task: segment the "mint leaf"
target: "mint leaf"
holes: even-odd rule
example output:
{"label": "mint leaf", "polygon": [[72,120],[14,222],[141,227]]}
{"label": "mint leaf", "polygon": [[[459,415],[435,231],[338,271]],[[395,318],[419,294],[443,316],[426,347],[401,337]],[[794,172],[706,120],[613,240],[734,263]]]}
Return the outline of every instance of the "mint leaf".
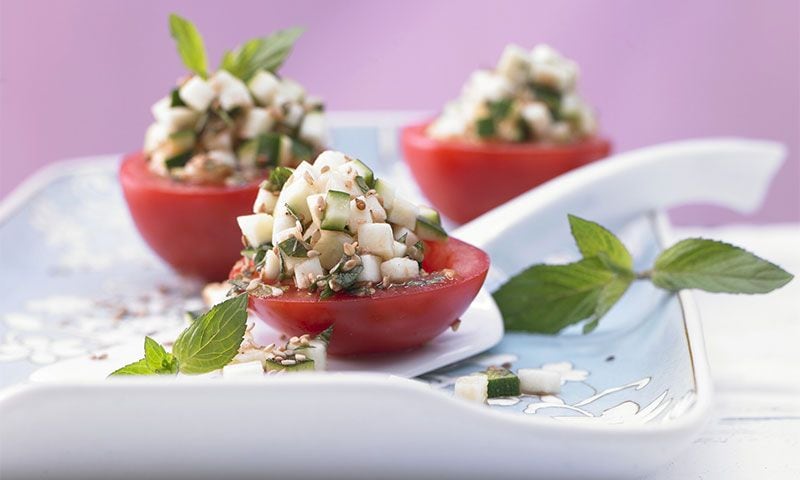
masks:
{"label": "mint leaf", "polygon": [[582,255],[586,258],[602,255],[606,258],[615,266],[627,271],[631,271],[633,267],[633,260],[630,253],[621,241],[611,232],[597,223],[583,219],[573,215],[568,215],[568,219],[570,224],[571,232]]}
{"label": "mint leaf", "polygon": [[189,327],[180,334],[173,347],[173,353],[177,358],[181,373],[197,374],[209,372],[221,368],[230,362],[237,353],[243,339],[246,326],[248,297],[245,293],[227,300],[213,307],[207,312],[194,321]]}
{"label": "mint leaf", "polygon": [[149,337],[145,337],[144,346],[144,357],[136,362],[127,365],[111,373],[109,376],[139,375],[176,374],[178,371],[177,359],[171,354],[166,351],[158,342]]}
{"label": "mint leaf", "polygon": [[259,70],[275,71],[279,68],[288,56],[295,42],[303,32],[302,28],[295,27],[275,32],[268,36],[249,40],[232,52],[225,52],[221,64],[221,68],[244,81],[249,81]]}
{"label": "mint leaf", "polygon": [[293,169],[286,167],[277,167],[271,172],[268,180],[266,185],[262,186],[271,191],[276,192],[280,191],[283,187],[288,179],[290,178],[294,171]]}
{"label": "mint leaf", "polygon": [[203,78],[207,78],[208,74],[208,66],[206,50],[201,36],[193,23],[175,14],[171,14],[169,18],[169,26],[171,35],[175,41],[180,56],[185,66],[190,70]]}
{"label": "mint leaf", "polygon": [[794,276],[777,266],[741,248],[722,242],[700,238],[682,240],[661,253],[656,260],[651,276],[653,283],[660,288],[674,291],[686,288],[704,290],[709,292],[750,294],[767,293],[781,287],[791,281]]}
{"label": "mint leaf", "polygon": [[279,249],[286,255],[290,257],[298,257],[303,258],[307,257],[308,248],[303,242],[295,237],[291,237],[283,241],[278,244]]}
{"label": "mint leaf", "polygon": [[143,358],[135,362],[127,365],[111,373],[108,377],[115,376],[140,375],[152,375],[156,373],[151,369],[144,358]]}
{"label": "mint leaf", "polygon": [[597,320],[605,314],[622,294],[635,277],[631,274],[622,274],[612,269],[601,259],[596,256],[565,265],[535,265],[515,276],[494,293],[494,298],[499,307],[507,329],[539,333],[556,333],[568,326],[588,319]]}

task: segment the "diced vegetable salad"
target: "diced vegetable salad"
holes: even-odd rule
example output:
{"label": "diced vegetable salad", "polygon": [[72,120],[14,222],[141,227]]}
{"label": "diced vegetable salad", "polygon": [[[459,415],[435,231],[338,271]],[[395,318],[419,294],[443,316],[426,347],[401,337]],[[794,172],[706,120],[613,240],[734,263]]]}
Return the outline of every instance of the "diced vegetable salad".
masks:
{"label": "diced vegetable salad", "polygon": [[156,173],[192,183],[205,184],[237,183],[258,177],[266,169],[280,165],[293,166],[304,160],[310,159],[324,147],[326,140],[323,106],[320,100],[307,96],[303,87],[293,80],[279,77],[267,70],[260,70],[246,83],[225,70],[220,70],[206,80],[197,75],[186,78],[171,94],[155,103],[151,109],[156,121],[147,130],[144,149],[149,158],[151,169]]}
{"label": "diced vegetable salad", "polygon": [[447,104],[443,112],[428,128],[427,133],[430,137],[443,140],[456,139],[477,141],[570,143],[593,135],[597,128],[593,112],[577,93],[576,88],[579,71],[577,64],[546,45],[539,45],[529,52],[516,45],[509,45],[505,49],[496,67],[492,70],[479,70],[473,73],[463,88],[460,98]]}
{"label": "diced vegetable salad", "polygon": [[[376,178],[372,170],[362,162],[336,151],[323,151],[313,164],[304,161],[295,169],[278,167],[263,184],[255,201],[252,214],[237,218],[245,245],[239,276],[230,281],[239,289],[269,295],[280,295],[287,286],[318,293],[322,299],[343,292],[359,295],[370,295],[377,288],[384,288],[426,278],[432,281],[433,272],[425,272],[421,267],[425,252],[424,241],[447,240],[438,212],[428,207],[416,205],[396,193],[392,185],[383,179]],[[437,272],[442,276],[452,278],[453,272]]]}

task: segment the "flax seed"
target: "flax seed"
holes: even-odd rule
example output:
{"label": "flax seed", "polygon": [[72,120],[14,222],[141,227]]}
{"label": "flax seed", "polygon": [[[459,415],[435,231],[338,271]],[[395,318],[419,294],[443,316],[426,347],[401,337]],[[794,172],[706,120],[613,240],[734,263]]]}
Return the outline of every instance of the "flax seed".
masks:
{"label": "flax seed", "polygon": [[313,186],[314,184],[314,180],[313,178],[307,170],[305,173],[304,171],[304,179],[309,185]]}
{"label": "flax seed", "polygon": [[358,209],[361,210],[365,210],[366,206],[366,203],[360,198],[356,198],[355,200],[355,204]]}

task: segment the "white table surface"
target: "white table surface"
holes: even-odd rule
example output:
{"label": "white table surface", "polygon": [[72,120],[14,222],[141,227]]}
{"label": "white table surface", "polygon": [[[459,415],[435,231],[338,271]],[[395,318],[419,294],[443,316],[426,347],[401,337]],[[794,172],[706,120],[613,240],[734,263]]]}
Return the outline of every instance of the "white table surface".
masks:
{"label": "white table surface", "polygon": [[[716,405],[712,421],[691,447],[660,472],[650,476],[646,480],[682,480],[695,479],[732,480],[745,479],[800,480],[800,280],[796,279],[782,289],[765,296],[714,295],[698,292],[696,298],[701,313],[712,376],[714,380]],[[718,228],[675,228],[675,238],[701,235],[734,243],[776,263],[797,276],[800,271],[800,223],[763,226],[737,226]]]}

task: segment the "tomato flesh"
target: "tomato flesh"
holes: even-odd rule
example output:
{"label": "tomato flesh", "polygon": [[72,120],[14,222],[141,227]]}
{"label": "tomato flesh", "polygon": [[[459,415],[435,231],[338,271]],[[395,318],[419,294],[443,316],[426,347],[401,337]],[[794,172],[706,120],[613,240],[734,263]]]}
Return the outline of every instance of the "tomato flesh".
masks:
{"label": "tomato flesh", "polygon": [[442,141],[430,138],[425,132],[428,123],[404,127],[400,137],[405,160],[424,194],[440,212],[456,222],[464,223],[559,175],[590,162],[606,157],[612,149],[609,140],[597,137],[573,144],[563,145],[546,145],[534,143],[498,143],[482,144],[459,141]]}
{"label": "tomato flesh", "polygon": [[489,266],[489,257],[484,251],[451,237],[446,242],[427,242],[423,267],[428,273],[450,268],[455,271],[455,278],[438,284],[378,289],[374,295],[362,297],[340,294],[322,301],[318,294],[292,289],[277,297],[262,298],[250,297],[249,306],[256,316],[274,328],[289,335],[318,334],[331,325],[334,329],[328,352],[334,355],[348,355],[402,351],[421,346],[440,334],[465,312],[484,282]]}
{"label": "tomato flesh", "polygon": [[242,186],[200,186],[184,184],[157,175],[149,170],[144,153],[136,153],[124,157],[119,174],[124,195],[136,227],[151,249],[181,274],[197,277],[210,281],[218,281],[226,278],[232,264],[239,258],[242,247],[241,234],[236,221],[237,216],[252,213],[252,205],[259,187],[259,180]]}

